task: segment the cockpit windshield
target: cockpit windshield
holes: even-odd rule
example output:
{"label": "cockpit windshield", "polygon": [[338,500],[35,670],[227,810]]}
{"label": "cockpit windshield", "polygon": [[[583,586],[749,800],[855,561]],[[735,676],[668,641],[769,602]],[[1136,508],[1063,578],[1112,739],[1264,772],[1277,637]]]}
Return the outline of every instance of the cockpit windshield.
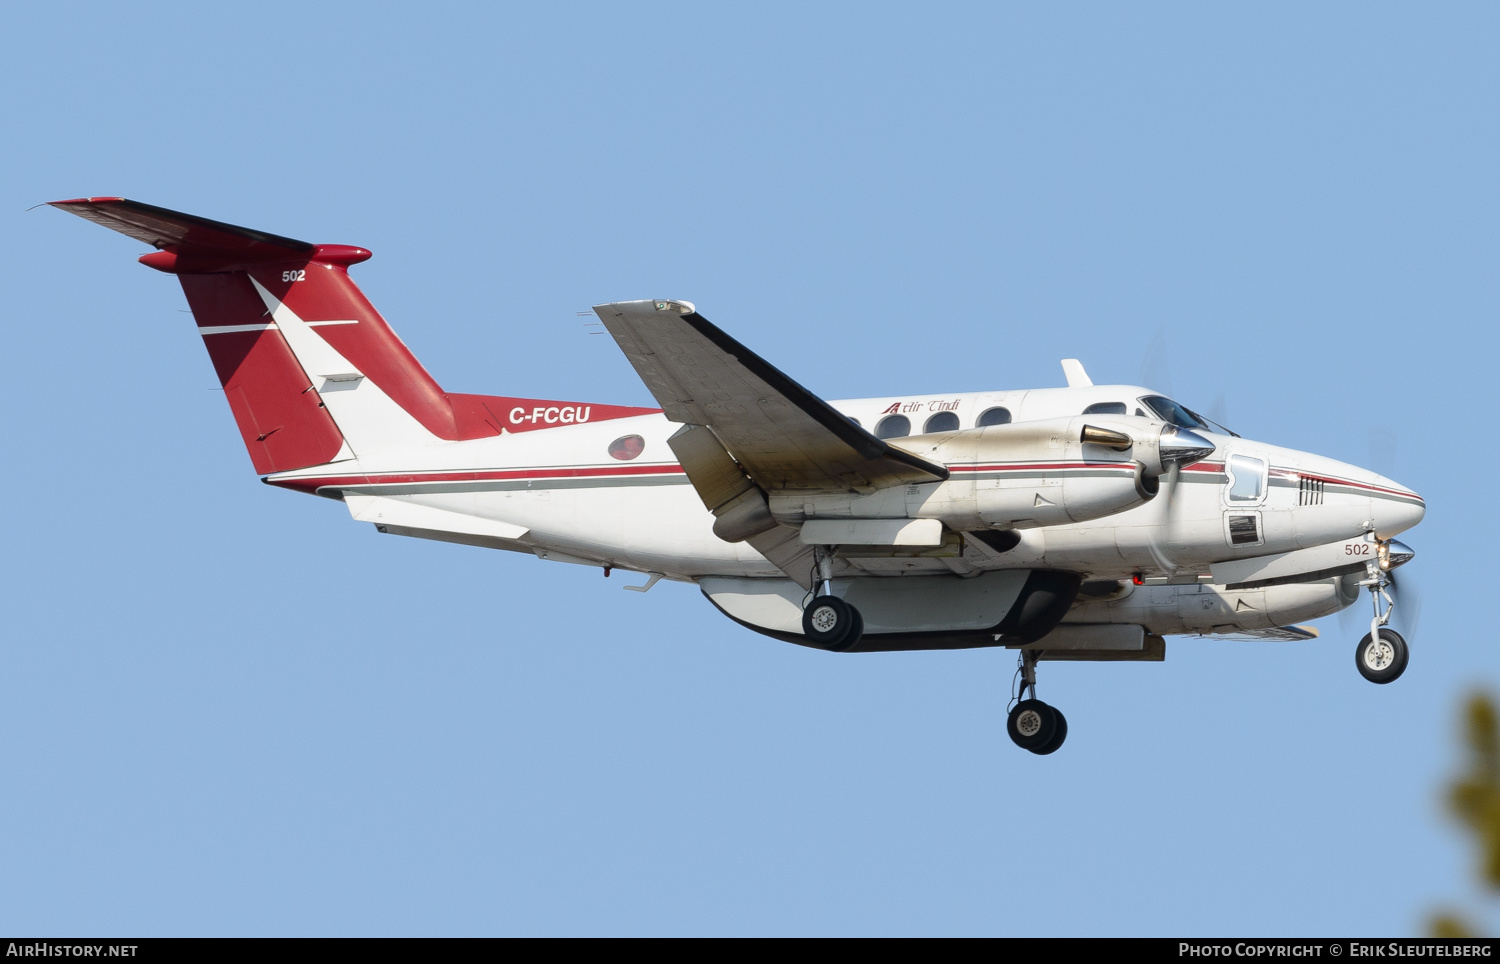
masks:
{"label": "cockpit windshield", "polygon": [[1206,424],[1183,406],[1173,400],[1163,396],[1148,396],[1140,399],[1158,418],[1176,426],[1187,429],[1207,428]]}
{"label": "cockpit windshield", "polygon": [[1150,394],[1139,401],[1159,418],[1182,429],[1204,429],[1239,438],[1239,433],[1225,427],[1210,418],[1206,418],[1184,405],[1180,405],[1162,394]]}
{"label": "cockpit windshield", "polygon": [[1189,413],[1204,423],[1211,429],[1216,430],[1221,434],[1227,435],[1238,438],[1241,437],[1238,433],[1215,421],[1190,410]]}
{"label": "cockpit windshield", "polygon": [[1203,429],[1213,432],[1239,437],[1237,433],[1190,410],[1173,400],[1164,396],[1147,396],[1140,399],[1141,403],[1151,410],[1155,415],[1164,421],[1185,429]]}

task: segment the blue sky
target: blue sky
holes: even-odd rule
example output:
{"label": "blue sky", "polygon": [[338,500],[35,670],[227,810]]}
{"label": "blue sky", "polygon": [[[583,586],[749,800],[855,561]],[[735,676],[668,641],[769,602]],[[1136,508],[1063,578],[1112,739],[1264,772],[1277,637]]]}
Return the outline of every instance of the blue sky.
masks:
{"label": "blue sky", "polygon": [[[1438,810],[1461,695],[1500,679],[1488,618],[1497,261],[1497,11],[1489,5],[765,5],[755,6],[271,5],[250,9],[196,5],[9,5],[0,12],[0,245],[9,323],[0,570],[0,930],[63,934],[1405,934],[1443,902],[1479,909],[1462,840]],[[1322,640],[1302,645],[1171,640],[1161,665],[1044,665],[1041,694],[1069,714],[1068,746],[1046,759],[1016,750],[1003,733],[1014,656],[1002,651],[834,656],[774,642],[728,623],[688,585],[629,594],[594,570],[379,535],[335,504],[265,487],[253,475],[175,282],[134,264],[140,245],[34,203],[112,193],[316,242],[359,243],[376,253],[354,276],[445,388],[642,405],[651,398],[608,337],[591,337],[576,313],[604,300],[681,297],[826,398],[1061,385],[1060,357],[1081,357],[1097,382],[1145,380],[1259,438],[1379,468],[1428,497],[1428,519],[1410,534],[1423,611],[1409,671],[1396,685],[1374,687],[1354,672],[1355,626],[1324,619]]]}

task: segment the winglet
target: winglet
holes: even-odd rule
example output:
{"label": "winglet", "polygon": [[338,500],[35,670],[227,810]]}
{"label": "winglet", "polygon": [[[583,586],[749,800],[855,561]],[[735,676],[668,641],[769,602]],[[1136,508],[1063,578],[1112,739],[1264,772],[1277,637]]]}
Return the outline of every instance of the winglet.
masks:
{"label": "winglet", "polygon": [[1061,363],[1067,382],[1068,388],[1091,387],[1093,383],[1086,372],[1081,362],[1077,359],[1063,359]]}

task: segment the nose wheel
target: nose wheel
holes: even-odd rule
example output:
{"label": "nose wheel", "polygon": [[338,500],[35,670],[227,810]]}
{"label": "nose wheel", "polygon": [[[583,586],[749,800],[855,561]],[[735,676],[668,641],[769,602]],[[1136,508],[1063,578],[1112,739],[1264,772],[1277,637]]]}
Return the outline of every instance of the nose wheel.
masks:
{"label": "nose wheel", "polygon": [[[1381,545],[1380,562],[1371,561],[1367,566],[1367,578],[1359,583],[1370,591],[1373,611],[1369,632],[1361,640],[1356,648],[1355,659],[1357,670],[1368,681],[1378,684],[1387,684],[1399,678],[1405,671],[1409,657],[1409,649],[1406,641],[1399,633],[1387,627],[1395,607],[1395,599],[1388,590],[1391,585],[1391,577],[1383,564],[1388,552],[1386,544]],[[1402,547],[1409,559],[1410,552]]]}
{"label": "nose wheel", "polygon": [[1389,629],[1381,629],[1377,637],[1373,632],[1365,635],[1357,647],[1355,656],[1357,669],[1363,677],[1373,683],[1380,684],[1389,683],[1400,677],[1406,668],[1409,655],[1407,643],[1399,633]]}
{"label": "nose wheel", "polygon": [[1060,748],[1067,737],[1067,721],[1061,711],[1036,698],[1035,666],[1041,652],[1032,650],[1022,650],[1020,671],[1021,683],[1017,699],[1008,713],[1007,731],[1015,745],[1038,755],[1048,755]]}

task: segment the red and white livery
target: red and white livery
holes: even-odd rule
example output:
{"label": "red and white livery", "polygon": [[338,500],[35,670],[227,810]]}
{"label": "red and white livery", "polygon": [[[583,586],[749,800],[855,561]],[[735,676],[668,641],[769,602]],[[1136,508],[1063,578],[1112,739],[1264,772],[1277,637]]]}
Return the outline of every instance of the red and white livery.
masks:
{"label": "red and white livery", "polygon": [[1053,753],[1066,737],[1066,718],[1035,695],[1038,660],[1161,660],[1167,634],[1305,640],[1317,633],[1293,624],[1342,610],[1367,589],[1373,599],[1371,629],[1355,650],[1358,670],[1377,684],[1393,681],[1407,666],[1408,644],[1391,628],[1390,572],[1413,555],[1393,537],[1421,521],[1426,505],[1414,492],[1373,472],[1311,454],[1244,439],[1144,386],[1093,386],[1078,360],[1064,360],[1067,388],[824,401],[680,301],[652,300],[599,305],[595,311],[662,408],[446,392],[410,353],[348,275],[371,252],[346,245],[316,245],[118,198],[81,198],[53,204],[152,246],[140,262],[179,279],[255,469],[270,484],[342,501],[352,516],[387,533],[521,552],[545,559],[649,574],[644,590],[661,578],[696,583],[710,603],[739,624],[777,639],[837,652],[1002,647],[1020,650],[1021,680],[1007,723],[1014,742],[1035,753]]}

